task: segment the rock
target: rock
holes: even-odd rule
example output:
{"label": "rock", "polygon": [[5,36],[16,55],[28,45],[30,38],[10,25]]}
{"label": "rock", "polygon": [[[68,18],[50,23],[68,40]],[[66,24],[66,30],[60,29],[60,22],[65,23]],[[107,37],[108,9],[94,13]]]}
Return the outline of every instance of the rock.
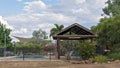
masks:
{"label": "rock", "polygon": [[85,60],[86,65],[87,64],[91,64],[93,62],[90,60]]}
{"label": "rock", "polygon": [[75,64],[84,64],[84,62],[82,61],[73,61],[70,63]]}
{"label": "rock", "polygon": [[85,61],[81,61],[82,64],[85,64]]}
{"label": "rock", "polygon": [[76,62],[71,62],[72,64],[76,64]]}
{"label": "rock", "polygon": [[112,62],[108,61],[106,62],[109,64]]}
{"label": "rock", "polygon": [[98,62],[93,63],[96,64],[98,64]]}
{"label": "rock", "polygon": [[116,60],[113,62],[117,63],[120,63],[120,60]]}

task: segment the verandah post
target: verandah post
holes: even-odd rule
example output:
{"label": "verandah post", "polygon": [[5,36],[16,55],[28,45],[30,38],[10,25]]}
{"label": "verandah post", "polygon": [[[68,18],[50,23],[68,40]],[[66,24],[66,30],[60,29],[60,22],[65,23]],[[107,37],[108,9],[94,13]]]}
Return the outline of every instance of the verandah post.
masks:
{"label": "verandah post", "polygon": [[60,59],[60,40],[61,39],[57,38],[57,54],[58,52],[57,58]]}

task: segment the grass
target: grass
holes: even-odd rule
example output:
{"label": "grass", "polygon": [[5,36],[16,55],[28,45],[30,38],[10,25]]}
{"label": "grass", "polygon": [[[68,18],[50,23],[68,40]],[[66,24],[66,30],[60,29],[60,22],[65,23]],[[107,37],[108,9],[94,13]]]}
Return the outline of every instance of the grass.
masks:
{"label": "grass", "polygon": [[68,62],[62,61],[0,61],[0,68],[119,68],[120,66],[120,64],[72,64]]}
{"label": "grass", "polygon": [[0,68],[53,68],[62,67],[63,65],[63,67],[68,65],[71,63],[60,61],[1,61],[0,64]]}

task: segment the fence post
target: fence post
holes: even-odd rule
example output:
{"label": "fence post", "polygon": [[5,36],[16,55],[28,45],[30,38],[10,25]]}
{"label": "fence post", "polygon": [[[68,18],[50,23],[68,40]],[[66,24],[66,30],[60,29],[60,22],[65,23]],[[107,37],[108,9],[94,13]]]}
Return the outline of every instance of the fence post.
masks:
{"label": "fence post", "polygon": [[23,55],[23,62],[25,58],[24,54],[24,51],[22,51]]}

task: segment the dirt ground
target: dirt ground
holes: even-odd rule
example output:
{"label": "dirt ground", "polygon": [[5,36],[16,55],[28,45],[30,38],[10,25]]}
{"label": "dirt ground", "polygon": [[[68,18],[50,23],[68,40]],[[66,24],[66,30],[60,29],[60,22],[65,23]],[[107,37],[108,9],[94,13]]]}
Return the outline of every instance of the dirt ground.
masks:
{"label": "dirt ground", "polygon": [[116,63],[117,64],[73,64],[69,62],[61,61],[0,61],[0,68],[120,68],[120,64]]}

